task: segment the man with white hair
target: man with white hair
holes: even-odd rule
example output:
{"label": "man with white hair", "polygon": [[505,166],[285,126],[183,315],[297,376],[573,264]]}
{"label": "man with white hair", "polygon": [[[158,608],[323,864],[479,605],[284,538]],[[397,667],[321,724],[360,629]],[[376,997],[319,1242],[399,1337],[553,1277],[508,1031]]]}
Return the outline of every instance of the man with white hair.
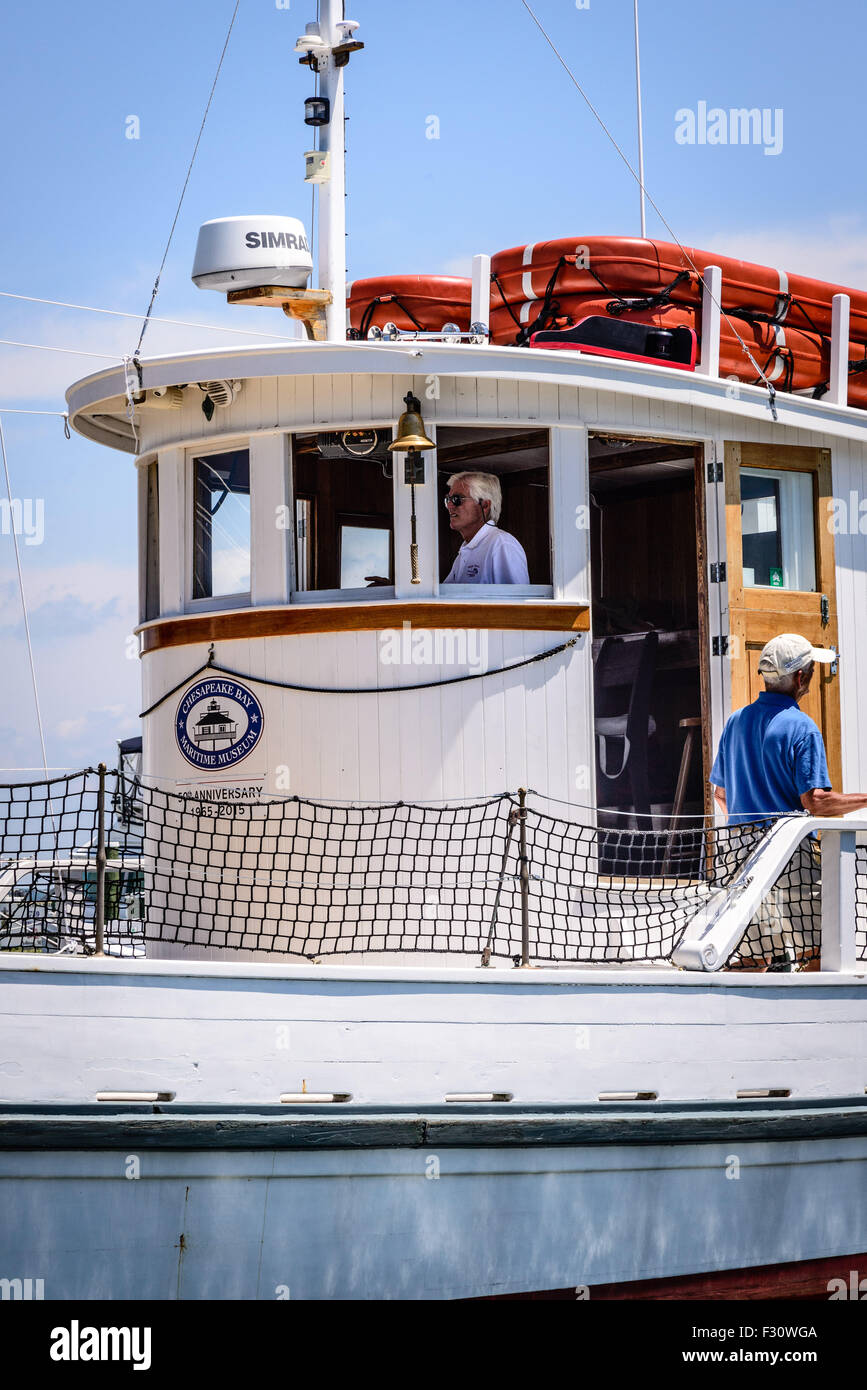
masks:
{"label": "man with white hair", "polygon": [[444,584],[478,583],[483,584],[529,584],[529,578],[526,554],[517,539],[497,526],[502,506],[502,493],[498,478],[491,473],[465,472],[453,475],[448,481],[448,493],[445,500],[452,530],[459,533],[463,542]]}

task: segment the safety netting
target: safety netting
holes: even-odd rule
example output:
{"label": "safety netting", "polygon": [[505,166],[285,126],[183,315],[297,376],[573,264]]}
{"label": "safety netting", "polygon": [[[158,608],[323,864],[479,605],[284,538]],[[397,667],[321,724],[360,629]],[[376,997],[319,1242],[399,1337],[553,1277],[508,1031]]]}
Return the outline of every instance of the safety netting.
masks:
{"label": "safety netting", "polygon": [[[737,877],[773,822],[724,827],[683,817],[661,829],[658,819],[639,827],[627,817],[569,807],[569,815],[554,813],[545,798],[515,793],[455,804],[336,804],[295,797],[247,802],[221,788],[186,795],[129,782],[114,771],[106,776],[102,805],[106,856],[102,894],[106,950],[138,955],[149,941],[232,952],[251,950],[308,959],[375,953],[418,953],[531,959],[534,963],[620,963],[668,961],[697,913],[708,911]],[[0,949],[94,950],[97,894],[98,776],[91,770],[46,782],[0,787]],[[819,958],[821,869],[818,844],[807,840],[799,848],[753,919],[727,967],[792,970]],[[867,955],[867,864],[859,858],[859,951]]]}
{"label": "safety netting", "polygon": [[857,959],[862,960],[867,960],[867,846],[856,846],[855,900],[856,906],[855,939]]}
{"label": "safety netting", "polygon": [[[99,815],[99,779],[95,770],[87,769],[41,782],[0,785],[0,950],[82,951],[94,948],[98,877],[97,854]],[[129,915],[142,907],[143,871],[134,846],[130,860],[125,863],[117,836],[107,848],[107,863],[102,890],[106,918],[112,927],[109,949],[134,950],[136,940],[144,950],[141,924]],[[111,774],[112,792],[102,814],[105,823],[114,813],[118,775]]]}

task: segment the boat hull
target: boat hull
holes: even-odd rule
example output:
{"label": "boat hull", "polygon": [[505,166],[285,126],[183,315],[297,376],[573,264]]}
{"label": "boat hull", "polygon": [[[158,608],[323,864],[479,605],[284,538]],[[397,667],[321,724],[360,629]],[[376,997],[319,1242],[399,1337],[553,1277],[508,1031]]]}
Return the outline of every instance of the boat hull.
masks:
{"label": "boat hull", "polygon": [[24,1145],[0,1152],[3,1268],[11,1275],[43,1280],[46,1299],[252,1299],[359,1300],[481,1298],[569,1288],[592,1298],[594,1288],[644,1281],[853,1256],[867,1249],[867,1212],[861,1199],[867,1174],[867,1111],[836,1104],[785,1116],[794,1138],[748,1138],[777,1132],[778,1116],[753,1108],[679,1109],[666,1117],[623,1106],[608,1113],[520,1111],[504,1117],[468,1107],[461,1113],[388,1111],[344,1116],[249,1114],[213,1109],[207,1114],[61,1114],[43,1110],[0,1124],[0,1142]]}

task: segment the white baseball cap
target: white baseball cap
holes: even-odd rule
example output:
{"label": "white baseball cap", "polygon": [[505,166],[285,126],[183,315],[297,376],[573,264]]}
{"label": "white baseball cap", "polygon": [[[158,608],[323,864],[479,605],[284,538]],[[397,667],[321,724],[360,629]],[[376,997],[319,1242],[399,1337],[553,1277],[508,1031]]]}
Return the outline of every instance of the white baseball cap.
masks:
{"label": "white baseball cap", "polygon": [[829,664],[837,660],[837,654],[830,649],[814,647],[806,638],[797,634],[785,633],[771,639],[765,646],[760,655],[758,669],[760,673],[779,676],[789,676],[805,668],[812,662]]}

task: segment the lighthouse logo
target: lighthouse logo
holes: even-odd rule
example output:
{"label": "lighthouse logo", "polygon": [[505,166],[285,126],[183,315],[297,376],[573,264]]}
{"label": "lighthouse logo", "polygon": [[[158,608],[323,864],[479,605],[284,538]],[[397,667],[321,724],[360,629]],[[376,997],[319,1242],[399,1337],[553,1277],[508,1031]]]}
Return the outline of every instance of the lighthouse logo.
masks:
{"label": "lighthouse logo", "polygon": [[263,711],[255,696],[244,686],[230,680],[212,679],[199,682],[190,688],[181,699],[176,715],[175,724],[177,744],[184,758],[195,767],[207,770],[222,770],[233,766],[248,756],[260,739],[264,723]]}

